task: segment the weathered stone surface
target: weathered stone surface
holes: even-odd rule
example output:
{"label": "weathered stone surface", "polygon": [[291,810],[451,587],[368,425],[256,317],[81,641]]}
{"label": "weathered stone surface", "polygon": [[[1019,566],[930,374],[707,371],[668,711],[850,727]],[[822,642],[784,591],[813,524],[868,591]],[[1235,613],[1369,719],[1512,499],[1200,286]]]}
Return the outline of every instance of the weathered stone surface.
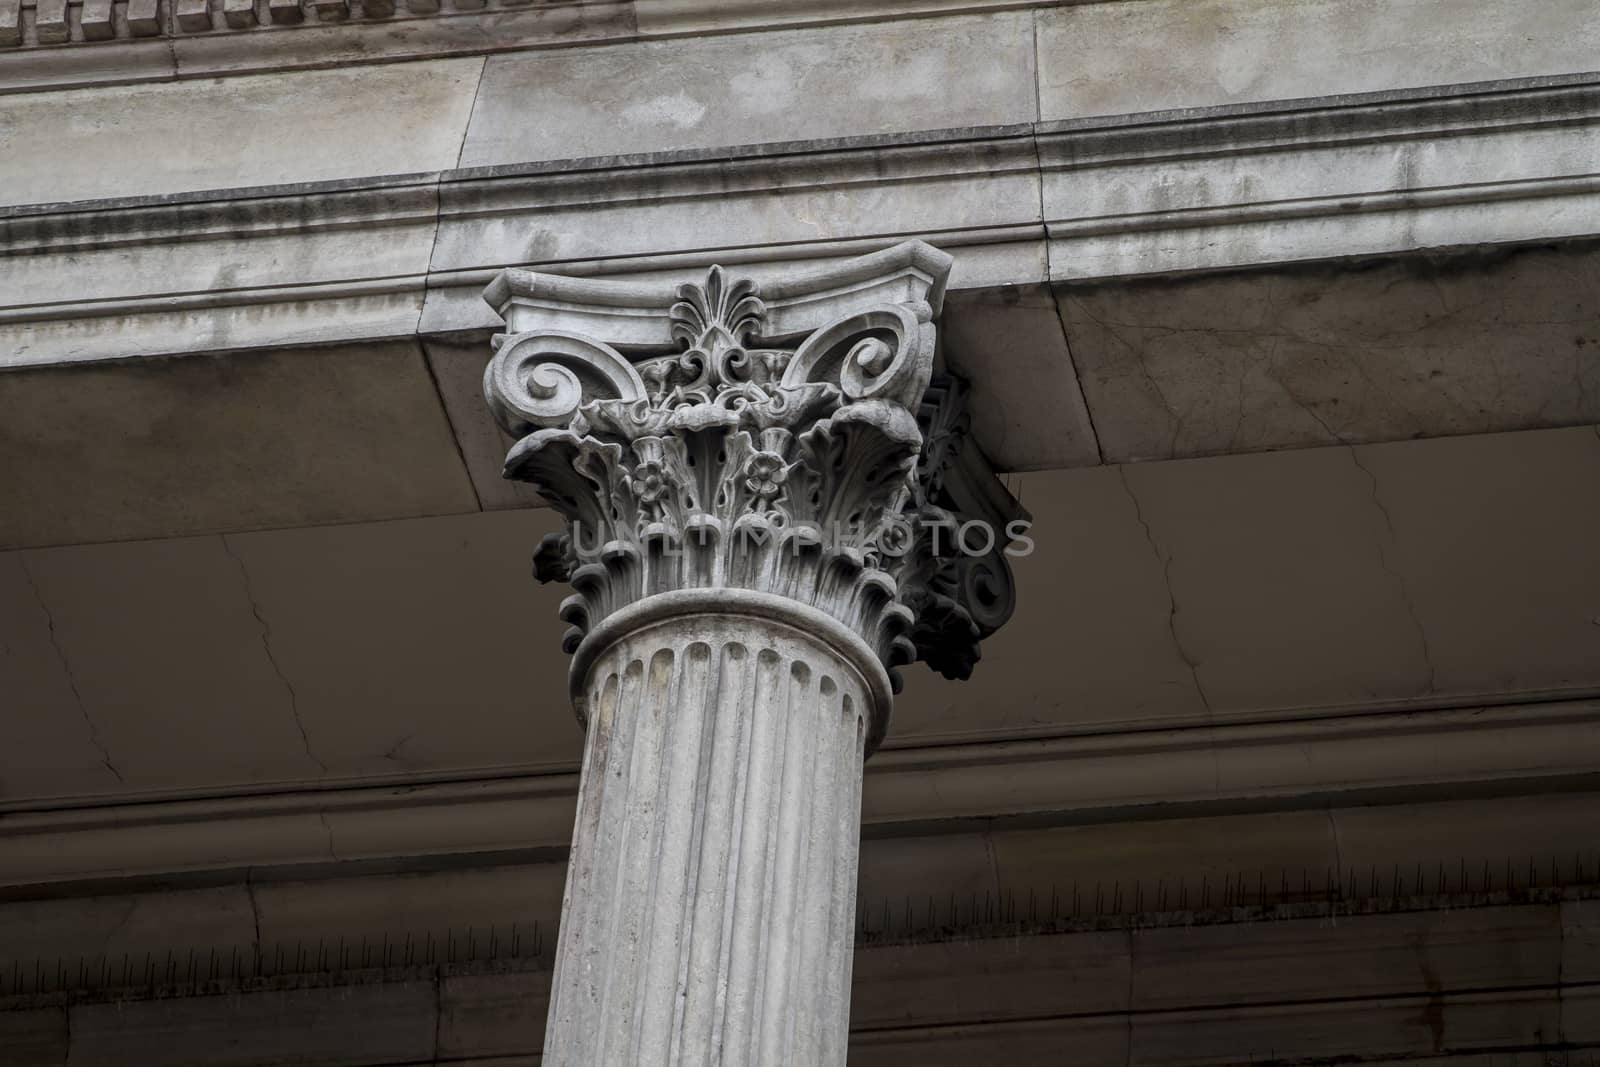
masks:
{"label": "weathered stone surface", "polygon": [[293,685],[299,714],[315,736],[318,758],[341,773],[368,776],[488,770],[530,759],[565,769],[577,758],[577,739],[570,736],[570,712],[562,689],[531,691],[519,678],[561,678],[566,664],[559,651],[561,626],[555,618],[528,619],[528,546],[557,525],[553,513],[541,511],[498,515],[485,521],[449,516],[358,531],[338,526],[229,537],[229,545],[250,577],[254,605],[271,628],[274,662]]}
{"label": "weathered stone surface", "polygon": [[673,610],[665,593],[638,604],[643,625],[615,627],[614,637],[578,668],[588,729],[581,790],[553,987],[544,1062],[563,1065],[636,1062],[647,1050],[671,1050],[668,1062],[699,1065],[721,1055],[747,1062],[831,1065],[844,1063],[854,909],[861,766],[870,719],[886,710],[887,679],[867,645],[821,614],[732,591]]}
{"label": "weathered stone surface", "polygon": [[505,455],[515,441],[496,425],[483,403],[482,388],[484,369],[494,354],[487,333],[477,333],[467,339],[431,340],[423,342],[427,360],[479,503],[485,509],[540,507],[545,504],[531,486],[504,478],[501,473]]}
{"label": "weathered stone surface", "polygon": [[[330,189],[319,199],[295,195],[253,196],[230,202],[149,203],[135,211],[104,210],[96,205],[0,220],[7,247],[27,268],[10,272],[4,300],[13,309],[0,320],[0,367],[295,345],[365,336],[393,338],[415,332],[435,231],[438,198],[432,183],[401,179],[356,192]],[[18,315],[16,309],[38,305],[38,316]]]}
{"label": "weathered stone surface", "polygon": [[[1147,531],[1149,550],[1163,569],[1171,602],[1170,635],[1208,706],[1248,714],[1256,709],[1360,704],[1382,693],[1391,698],[1431,695],[1435,690],[1426,635],[1412,618],[1405,582],[1386,563],[1388,530],[1383,513],[1372,501],[1372,480],[1346,450],[1327,449],[1302,454],[1272,453],[1235,457],[1224,479],[1218,465],[1201,461],[1128,465],[1121,471]],[[1247,590],[1223,575],[1255,575]],[[1316,612],[1301,613],[1296,605],[1316,603]],[[1291,612],[1298,618],[1293,629],[1283,624]],[[1207,522],[1206,516],[1223,516],[1226,522]]]}
{"label": "weathered stone surface", "polygon": [[[45,605],[48,634],[59,655],[48,669],[67,673],[73,698],[71,714],[84,725],[104,772],[89,793],[247,780],[270,768],[310,778],[325,770],[307,750],[292,693],[276,670],[237,560],[219,539],[208,539],[194,552],[184,541],[115,544],[89,558],[59,550],[28,553],[23,562],[39,595],[29,610]],[[17,772],[5,776],[14,795],[60,795],[23,761],[37,761],[42,754],[19,751]],[[7,714],[31,719],[48,709],[10,707]],[[207,769],[203,771],[192,761],[202,751]],[[118,603],[130,606],[129,611],[107,610]]]}
{"label": "weathered stone surface", "polygon": [[[490,57],[460,161],[472,166],[876,133],[898,129],[935,129],[1032,121],[1037,117],[1032,64],[1032,18],[1025,14],[1008,13],[913,23],[824,27],[752,35],[720,36]],[[537,124],[524,121],[530,110],[541,116]],[[581,95],[569,91],[575,83],[588,87]]]}
{"label": "weathered stone surface", "polygon": [[7,371],[0,394],[0,479],[30,507],[0,512],[0,546],[51,545],[205,532],[473,511],[477,505],[419,346],[403,342],[347,348],[331,354],[311,348],[248,355]]}
{"label": "weathered stone surface", "polygon": [[1508,0],[1462,5],[1449,0],[1424,0],[1374,7],[1329,0],[1298,0],[1264,5],[1252,0],[1132,0],[1128,2],[1058,6],[1038,13],[1041,111],[1045,119],[1116,114],[1450,84],[1481,80],[1549,75],[1589,69],[1600,46],[1600,29],[1586,0],[1553,0],[1533,10]]}
{"label": "weathered stone surface", "polygon": [[[1402,576],[1419,627],[1426,632],[1434,685],[1438,690],[1473,693],[1544,689],[1550,696],[1591,691],[1600,679],[1600,573],[1590,536],[1600,523],[1600,428],[1590,426],[1531,433],[1421,442],[1409,447],[1361,446],[1354,450],[1370,471],[1376,500],[1388,522],[1385,562]],[[1573,345],[1573,370],[1600,385],[1600,344]],[[1524,536],[1535,538],[1525,551],[1497,547]],[[1580,328],[1591,337],[1600,333],[1600,323]],[[1521,358],[1532,363],[1534,351],[1523,351]]]}
{"label": "weathered stone surface", "polygon": [[1102,448],[1110,462],[1224,453],[1265,447],[1381,441],[1600,421],[1600,261],[1580,248],[1539,250],[1379,265],[1356,271],[1323,268],[1098,287],[1059,287],[1056,296]]}
{"label": "weathered stone surface", "polygon": [[952,372],[968,380],[982,380],[985,386],[972,397],[973,432],[997,467],[1009,472],[1087,466],[1100,462],[1099,446],[1084,401],[1064,326],[1051,292],[1043,286],[1010,286],[999,289],[954,294],[947,302],[943,323],[944,357]]}
{"label": "weathered stone surface", "polygon": [[[6,125],[0,128],[0,204],[24,204],[147,195],[435,170],[455,165],[483,60],[468,58],[375,69],[318,71],[8,96]],[[286,101],[310,97],[335,99],[391,97],[408,105],[394,108],[288,107]],[[159,151],[130,152],[129,145],[159,145]]]}
{"label": "weathered stone surface", "polygon": [[682,276],[684,269],[722,262],[761,283],[791,273],[801,257],[819,267],[897,242],[911,232],[962,245],[950,284],[971,287],[1017,281],[1038,282],[1046,276],[1041,242],[1037,156],[1022,128],[1006,128],[912,137],[908,143],[810,142],[792,154],[749,148],[723,152],[686,152],[660,159],[636,156],[598,172],[584,163],[459,173],[442,184],[439,238],[431,266],[439,284],[429,293],[423,332],[471,330],[495,325],[478,291],[490,274],[453,276],[454,271],[497,271],[503,264],[563,264],[562,274],[624,274],[641,283]]}

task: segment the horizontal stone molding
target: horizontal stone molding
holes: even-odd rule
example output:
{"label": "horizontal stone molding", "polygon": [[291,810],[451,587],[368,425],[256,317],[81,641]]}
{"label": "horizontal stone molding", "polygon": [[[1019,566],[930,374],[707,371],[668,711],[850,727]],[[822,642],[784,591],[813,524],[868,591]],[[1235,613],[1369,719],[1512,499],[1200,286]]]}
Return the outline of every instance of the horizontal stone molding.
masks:
{"label": "horizontal stone molding", "polygon": [[791,0],[779,5],[755,0],[120,0],[0,0],[0,92],[320,66],[331,60],[365,62],[471,54],[492,50],[556,48],[686,35],[701,36],[853,22],[1052,7],[1071,0]]}
{"label": "horizontal stone molding", "polygon": [[[31,332],[27,342],[7,345],[9,366],[120,358],[241,348],[494,329],[499,323],[477,294],[504,267],[650,281],[665,273],[723,263],[757,277],[804,258],[825,263],[923,236],[956,256],[951,288],[969,290],[1052,281],[1072,283],[1403,253],[1430,248],[1560,240],[1600,233],[1600,82],[1586,76],[1060,123],[979,128],[593,159],[241,190],[0,209],[0,254],[23,266],[0,307],[0,339]],[[386,307],[352,315],[339,302],[381,297]],[[219,285],[217,264],[237,264]]]}
{"label": "horizontal stone molding", "polygon": [[[964,832],[975,827],[1050,827],[1142,819],[1318,809],[1329,806],[1502,796],[1520,792],[1593,789],[1600,760],[1600,699],[1493,707],[1342,716],[1334,718],[977,744],[885,749],[867,763],[862,818],[867,838]],[[350,781],[324,784],[294,783],[226,796],[153,794],[107,807],[89,798],[13,805],[0,812],[1,888],[243,869],[321,870],[342,865],[381,867],[400,858],[565,856],[579,777],[574,770],[507,768],[470,780]]]}
{"label": "horizontal stone molding", "polygon": [[[1479,1061],[1533,1065],[1599,1048],[1597,961],[1600,905],[1588,891],[1415,901],[1388,908],[1315,906],[1149,914],[1133,922],[1024,922],[858,946],[851,995],[851,1064],[919,1063],[955,1067],[999,1054],[1020,1067],[1055,1065],[1068,1047],[1075,1063],[1120,1067],[1128,1063],[1308,1062],[1436,1064]],[[530,938],[493,940],[481,927],[473,940],[462,930],[452,944],[329,946],[305,954],[305,971],[285,973],[270,953],[262,976],[249,949],[237,955],[94,961],[93,981],[125,969],[142,981],[90,992],[30,992],[0,997],[0,1040],[34,1064],[89,1064],[136,1061],[156,1067],[204,1062],[256,1067],[305,1062],[396,1064],[443,1062],[500,1067],[537,1062],[551,982],[549,962],[530,951]],[[75,971],[38,975],[45,990],[74,988],[81,976]],[[288,1011],[316,1019],[315,1026],[282,1027]]]}

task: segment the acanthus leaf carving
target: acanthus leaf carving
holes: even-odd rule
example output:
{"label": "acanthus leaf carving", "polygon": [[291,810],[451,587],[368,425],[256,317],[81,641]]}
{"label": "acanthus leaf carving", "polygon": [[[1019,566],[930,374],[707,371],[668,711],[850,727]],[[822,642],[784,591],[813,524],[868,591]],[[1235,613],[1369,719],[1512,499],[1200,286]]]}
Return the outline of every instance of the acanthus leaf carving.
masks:
{"label": "acanthus leaf carving", "polygon": [[891,672],[919,657],[949,677],[966,677],[978,657],[978,642],[1009,616],[1012,594],[1005,556],[1010,529],[995,530],[994,544],[975,554],[962,552],[947,528],[973,521],[1010,523],[1021,509],[989,506],[979,515],[962,510],[969,501],[994,501],[994,492],[961,492],[961,481],[993,477],[970,445],[959,383],[935,375],[934,309],[923,299],[853,307],[792,343],[762,343],[767,311],[756,283],[713,266],[702,284],[680,285],[667,312],[675,350],[624,354],[601,339],[548,330],[501,336],[483,381],[492,412],[517,442],[506,459],[505,475],[531,483],[567,521],[567,531],[544,539],[534,560],[540,580],[570,582],[576,591],[563,607],[569,650],[607,614],[653,594],[684,588],[743,588],[790,598],[827,612],[868,641]]}

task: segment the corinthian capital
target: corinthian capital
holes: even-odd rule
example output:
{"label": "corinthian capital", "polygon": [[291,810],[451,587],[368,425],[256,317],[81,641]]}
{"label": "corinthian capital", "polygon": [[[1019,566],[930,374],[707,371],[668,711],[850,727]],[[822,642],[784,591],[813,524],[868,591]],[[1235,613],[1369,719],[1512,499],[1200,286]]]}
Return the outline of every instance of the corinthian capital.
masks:
{"label": "corinthian capital", "polygon": [[517,441],[505,461],[505,476],[531,483],[567,520],[566,532],[548,538],[534,559],[539,579],[569,581],[576,591],[562,605],[569,652],[604,618],[637,601],[674,590],[741,589],[785,598],[827,613],[863,639],[890,670],[920,658],[950,677],[966,677],[978,656],[978,642],[1009,617],[1013,595],[1004,553],[1023,515],[968,442],[961,384],[936,373],[936,326],[951,258],[924,243],[912,242],[835,267],[760,285],[713,266],[702,282],[670,286],[579,280],[516,270],[503,271],[485,294],[508,323],[485,374],[485,394],[497,420]]}

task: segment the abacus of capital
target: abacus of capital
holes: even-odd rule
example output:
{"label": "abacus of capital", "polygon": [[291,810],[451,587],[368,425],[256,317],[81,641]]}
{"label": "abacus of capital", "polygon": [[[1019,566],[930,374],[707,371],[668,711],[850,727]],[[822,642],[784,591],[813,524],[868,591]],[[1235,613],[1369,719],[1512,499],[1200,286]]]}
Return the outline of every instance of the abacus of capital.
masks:
{"label": "abacus of capital", "polygon": [[[681,285],[592,281],[507,269],[484,294],[507,322],[483,383],[494,416],[517,441],[506,459],[505,476],[531,482],[568,523],[535,554],[537,577],[572,584],[563,606],[573,703],[586,732],[580,791],[543,1060],[552,1067],[838,1065],[845,1062],[863,761],[884,736],[900,667],[919,658],[950,678],[969,675],[981,640],[1009,617],[1013,593],[1005,552],[1023,514],[968,441],[962,384],[937,372],[936,326],[951,258],[924,243],[910,242],[839,265],[755,283],[713,267],[701,282]],[[993,536],[957,539],[954,530],[977,521]]]}

